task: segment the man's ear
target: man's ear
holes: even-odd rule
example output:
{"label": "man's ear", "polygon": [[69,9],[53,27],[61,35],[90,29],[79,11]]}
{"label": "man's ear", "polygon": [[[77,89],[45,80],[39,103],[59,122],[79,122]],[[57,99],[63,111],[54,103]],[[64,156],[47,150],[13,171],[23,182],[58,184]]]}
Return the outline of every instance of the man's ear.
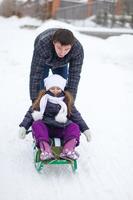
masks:
{"label": "man's ear", "polygon": [[56,41],[53,41],[53,45],[57,44],[56,43]]}

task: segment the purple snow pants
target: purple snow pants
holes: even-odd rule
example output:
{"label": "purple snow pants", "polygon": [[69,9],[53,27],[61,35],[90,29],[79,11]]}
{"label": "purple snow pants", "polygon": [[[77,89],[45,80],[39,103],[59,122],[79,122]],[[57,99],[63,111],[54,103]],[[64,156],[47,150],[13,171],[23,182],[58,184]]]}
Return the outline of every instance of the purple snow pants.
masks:
{"label": "purple snow pants", "polygon": [[76,123],[72,123],[67,126],[68,127],[62,128],[50,127],[45,124],[44,123],[42,120],[37,120],[39,121],[34,121],[32,125],[32,130],[33,138],[35,138],[36,144],[39,148],[39,145],[41,141],[45,141],[49,143],[50,143],[49,137],[50,138],[54,138],[52,137],[60,138],[63,142],[64,144],[70,140],[76,138],[77,142],[76,146],[80,145],[79,144],[80,135],[80,131],[79,127]]}

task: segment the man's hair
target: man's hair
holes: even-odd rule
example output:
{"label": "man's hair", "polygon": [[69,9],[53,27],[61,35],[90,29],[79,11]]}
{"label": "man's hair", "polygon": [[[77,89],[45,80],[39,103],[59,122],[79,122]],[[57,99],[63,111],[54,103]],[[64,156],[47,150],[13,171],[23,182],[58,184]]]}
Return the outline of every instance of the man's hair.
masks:
{"label": "man's hair", "polygon": [[62,44],[60,45],[71,45],[72,46],[74,44],[75,40],[75,38],[73,34],[70,30],[66,29],[59,29],[54,33],[53,37],[53,41],[54,43],[59,42]]}

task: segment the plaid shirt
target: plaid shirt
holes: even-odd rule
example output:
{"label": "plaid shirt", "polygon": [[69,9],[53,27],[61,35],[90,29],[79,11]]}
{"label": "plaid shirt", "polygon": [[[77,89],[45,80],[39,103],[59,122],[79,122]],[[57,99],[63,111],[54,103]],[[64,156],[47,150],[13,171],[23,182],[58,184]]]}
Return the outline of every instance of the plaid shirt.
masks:
{"label": "plaid shirt", "polygon": [[84,55],[83,48],[79,41],[75,38],[75,42],[68,54],[63,58],[59,58],[56,53],[55,50],[52,39],[54,34],[57,29],[48,29],[40,34],[35,40],[33,56],[31,65],[30,80],[30,96],[32,101],[36,98],[39,91],[39,86],[41,82],[44,78],[44,69],[45,65],[49,65],[51,69],[51,70],[62,67],[67,64],[69,64],[69,69],[68,80],[66,88],[68,90],[73,94],[74,98],[76,97],[77,90],[80,78],[80,75],[83,62]]}

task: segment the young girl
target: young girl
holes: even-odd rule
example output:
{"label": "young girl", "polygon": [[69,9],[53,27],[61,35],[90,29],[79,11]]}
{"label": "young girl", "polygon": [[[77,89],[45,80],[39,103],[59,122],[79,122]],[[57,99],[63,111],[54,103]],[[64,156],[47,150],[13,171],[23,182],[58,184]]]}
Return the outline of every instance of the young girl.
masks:
{"label": "young girl", "polygon": [[88,142],[90,139],[90,130],[78,111],[76,109],[73,104],[73,100],[72,96],[68,91],[64,91],[66,84],[66,80],[59,75],[55,74],[44,79],[44,83],[46,90],[41,90],[37,98],[30,109],[26,114],[20,126],[19,134],[20,138],[25,138],[26,132],[32,125],[32,130],[33,138],[35,138],[36,143],[37,147],[39,147],[41,151],[40,158],[42,160],[46,160],[50,159],[54,157],[51,150],[50,143],[50,138],[55,137],[62,139],[63,143],[63,149],[60,155],[61,158],[67,157],[73,159],[77,159],[78,155],[75,150],[75,147],[79,145],[80,131],[84,133]]}

